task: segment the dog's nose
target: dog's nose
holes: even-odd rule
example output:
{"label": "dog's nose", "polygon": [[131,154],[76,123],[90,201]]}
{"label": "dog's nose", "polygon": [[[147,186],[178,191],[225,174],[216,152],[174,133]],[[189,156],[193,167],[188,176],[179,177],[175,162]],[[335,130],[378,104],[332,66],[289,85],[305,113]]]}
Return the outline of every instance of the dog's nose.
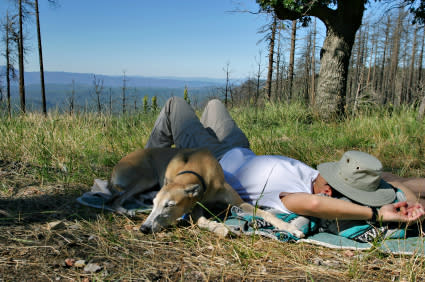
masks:
{"label": "dog's nose", "polygon": [[151,233],[152,230],[150,226],[142,225],[141,224],[140,231],[145,234]]}

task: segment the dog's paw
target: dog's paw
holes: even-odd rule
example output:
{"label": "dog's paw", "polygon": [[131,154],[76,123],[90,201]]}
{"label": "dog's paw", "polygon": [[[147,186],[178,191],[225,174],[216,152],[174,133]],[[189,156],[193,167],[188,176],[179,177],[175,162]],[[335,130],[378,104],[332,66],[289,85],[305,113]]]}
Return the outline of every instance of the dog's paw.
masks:
{"label": "dog's paw", "polygon": [[198,219],[197,223],[200,228],[204,228],[212,232],[213,232],[219,236],[224,238],[225,237],[229,234],[230,231],[229,230],[224,224],[209,220],[203,217],[199,218],[201,219]]}
{"label": "dog's paw", "polygon": [[298,230],[295,230],[290,232],[295,236],[299,238],[304,238],[305,236],[305,235],[302,231]]}
{"label": "dog's paw", "polygon": [[221,224],[217,224],[213,229],[212,231],[217,235],[220,237],[224,238],[229,234],[229,230],[225,225]]}
{"label": "dog's paw", "polygon": [[121,207],[117,207],[116,206],[115,211],[120,214],[125,215],[132,217],[134,217],[136,213],[134,210],[129,210],[124,208],[120,206]]}
{"label": "dog's paw", "polygon": [[279,226],[275,226],[276,228],[280,230],[284,230],[299,238],[304,238],[305,236],[305,234],[294,226],[289,223],[283,222],[283,220],[280,224],[279,222]]}

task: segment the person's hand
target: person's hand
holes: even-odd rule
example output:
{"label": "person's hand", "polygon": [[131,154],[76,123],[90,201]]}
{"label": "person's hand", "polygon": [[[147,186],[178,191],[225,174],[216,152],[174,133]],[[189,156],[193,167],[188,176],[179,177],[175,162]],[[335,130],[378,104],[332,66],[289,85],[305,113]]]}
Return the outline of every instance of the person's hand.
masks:
{"label": "person's hand", "polygon": [[421,220],[425,217],[425,212],[424,208],[421,204],[417,203],[409,202],[398,202],[398,203],[383,205],[379,210],[379,217],[382,221],[393,222],[404,222],[408,223]]}

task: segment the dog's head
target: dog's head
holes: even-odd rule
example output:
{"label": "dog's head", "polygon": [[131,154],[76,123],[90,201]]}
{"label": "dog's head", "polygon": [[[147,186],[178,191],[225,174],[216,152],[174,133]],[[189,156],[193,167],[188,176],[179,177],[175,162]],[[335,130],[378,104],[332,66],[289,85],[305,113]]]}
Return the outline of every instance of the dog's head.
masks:
{"label": "dog's head", "polygon": [[175,224],[179,218],[185,214],[190,213],[193,208],[201,196],[204,188],[201,184],[189,184],[185,185],[174,183],[169,183],[162,187],[156,196],[153,201],[153,208],[150,214],[140,228],[143,233],[152,233],[159,232],[160,230]]}

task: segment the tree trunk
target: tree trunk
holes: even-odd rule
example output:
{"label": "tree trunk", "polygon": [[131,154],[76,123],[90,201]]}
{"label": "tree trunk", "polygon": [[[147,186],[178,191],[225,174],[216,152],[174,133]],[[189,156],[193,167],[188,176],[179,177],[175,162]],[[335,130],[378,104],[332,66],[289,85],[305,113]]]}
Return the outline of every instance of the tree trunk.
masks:
{"label": "tree trunk", "polygon": [[389,77],[389,81],[390,101],[395,105],[400,105],[401,99],[400,94],[401,96],[401,91],[395,91],[396,85],[396,79],[398,68],[400,48],[402,25],[403,13],[400,8],[395,30],[393,36],[392,40],[393,42],[391,55],[391,59]]}
{"label": "tree trunk", "polygon": [[424,118],[425,112],[425,95],[424,95],[421,102],[418,113],[418,119],[421,120]]}
{"label": "tree trunk", "polygon": [[322,18],[327,28],[325,41],[321,50],[321,64],[319,76],[315,109],[320,116],[326,119],[338,116],[339,117],[345,115],[346,86],[349,62],[356,32],[360,26],[362,20],[364,9],[364,1],[342,1],[338,3],[338,9],[334,12]]}
{"label": "tree trunk", "polygon": [[123,75],[123,79],[122,96],[122,110],[123,116],[126,112],[126,84],[125,71]]}
{"label": "tree trunk", "polygon": [[275,99],[273,100],[277,101],[280,100],[280,80],[281,76],[280,71],[281,53],[281,31],[279,27],[278,40],[278,42],[276,58],[276,70],[275,89]]}
{"label": "tree trunk", "polygon": [[315,86],[316,66],[315,60],[316,50],[316,31],[317,33],[316,26],[316,18],[314,21],[313,33],[312,48],[311,67],[312,72],[311,79],[311,89],[310,104],[313,105],[314,105],[315,101]]}
{"label": "tree trunk", "polygon": [[386,60],[389,37],[389,33],[391,25],[391,17],[387,15],[387,21],[385,31],[385,37],[383,54],[381,64],[380,75],[379,84],[379,88],[381,95],[381,104],[386,104],[388,99],[387,86],[386,80],[387,81],[388,80],[386,76],[385,77],[386,71]]}
{"label": "tree trunk", "polygon": [[42,105],[43,113],[46,117],[47,116],[46,97],[45,92],[44,71],[43,61],[42,48],[42,44],[40,27],[39,14],[39,9],[38,0],[35,0],[36,21],[37,29],[38,46],[39,56],[40,76],[41,89],[42,101]]}
{"label": "tree trunk", "polygon": [[11,21],[7,12],[6,17],[6,23],[5,36],[6,54],[5,52],[6,58],[6,84],[7,90],[6,88],[7,94],[7,106],[9,118],[11,117],[11,105],[10,101],[11,97],[10,80],[10,66],[11,68],[10,61],[10,48],[9,50],[10,39],[9,34],[10,36],[10,31]]}
{"label": "tree trunk", "polygon": [[273,15],[273,22],[271,28],[271,35],[269,41],[269,58],[268,67],[267,82],[266,87],[267,91],[267,95],[266,97],[269,102],[271,100],[272,80],[273,72],[274,52],[275,40],[277,24],[277,17]]}
{"label": "tree trunk", "polygon": [[24,72],[24,58],[23,37],[23,17],[22,4],[22,0],[19,0],[19,40],[18,44],[19,62],[19,83],[20,103],[21,113],[25,113],[26,111],[25,98],[25,93]]}
{"label": "tree trunk", "polygon": [[424,33],[422,39],[421,49],[419,57],[418,68],[418,75],[417,84],[420,85],[421,83],[422,78],[423,64],[424,47],[425,43],[425,32],[422,33]]}
{"label": "tree trunk", "polygon": [[294,72],[294,62],[295,54],[296,34],[296,27],[297,21],[293,19],[292,24],[291,41],[290,58],[289,65],[288,84],[288,100],[292,100],[292,91]]}

